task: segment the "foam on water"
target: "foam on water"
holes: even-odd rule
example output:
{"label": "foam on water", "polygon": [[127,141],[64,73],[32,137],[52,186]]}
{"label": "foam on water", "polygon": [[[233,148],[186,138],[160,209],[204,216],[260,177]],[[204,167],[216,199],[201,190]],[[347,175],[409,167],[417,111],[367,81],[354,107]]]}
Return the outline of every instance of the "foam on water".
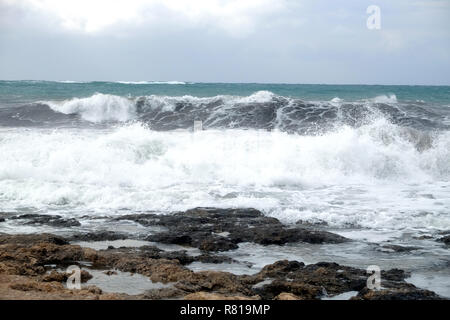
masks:
{"label": "foam on water", "polygon": [[389,95],[384,95],[378,96],[372,99],[370,99],[368,100],[377,103],[397,103],[397,98],[395,94],[391,94]]}
{"label": "foam on water", "polygon": [[47,101],[4,110],[0,117],[0,124],[15,125],[51,125],[51,118],[56,126],[56,119],[63,125],[71,125],[74,120],[82,120],[92,123],[125,122],[136,120],[146,123],[154,130],[162,131],[191,128],[194,121],[201,120],[205,129],[261,129],[272,130],[277,129],[288,133],[313,134],[322,133],[346,126],[357,127],[381,119],[411,129],[420,130],[409,135],[421,135],[425,143],[427,139],[427,130],[448,130],[449,128],[445,121],[447,115],[450,111],[442,108],[438,110],[418,104],[406,104],[398,103],[395,95],[378,97],[349,102],[336,97],[328,101],[305,101],[289,97],[279,96],[269,91],[258,91],[248,96],[215,95],[211,97],[151,95],[132,97],[98,93],[88,97],[56,101]]}
{"label": "foam on water", "polygon": [[[137,123],[104,130],[46,129],[1,129],[0,146],[0,205],[3,210],[15,211],[27,208],[84,214],[88,212],[115,212],[121,209],[166,211],[183,210],[198,206],[237,207],[255,207],[286,222],[294,222],[299,219],[314,221],[326,221],[335,226],[355,225],[391,229],[411,227],[445,229],[450,227],[449,207],[450,145],[450,133],[444,132],[435,135],[427,148],[417,149],[417,143],[400,127],[380,118],[373,123],[356,128],[345,126],[327,134],[311,136],[294,135],[276,131],[240,130],[210,130],[194,133],[186,131],[157,132]],[[83,103],[78,101],[73,104],[79,108]]]}
{"label": "foam on water", "polygon": [[114,121],[127,121],[133,118],[135,113],[135,107],[133,101],[124,97],[99,93],[87,98],[76,98],[60,102],[43,102],[55,111],[67,114],[80,114],[83,119],[91,122]]}

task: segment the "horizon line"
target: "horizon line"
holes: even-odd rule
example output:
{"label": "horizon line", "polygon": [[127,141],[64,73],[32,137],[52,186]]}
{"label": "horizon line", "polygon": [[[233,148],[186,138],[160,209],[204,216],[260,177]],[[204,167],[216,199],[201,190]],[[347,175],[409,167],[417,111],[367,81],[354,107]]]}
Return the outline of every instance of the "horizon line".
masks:
{"label": "horizon line", "polygon": [[[335,86],[429,86],[446,87],[450,86],[450,84],[392,84],[370,83],[317,83],[283,82],[234,82],[212,81],[208,82],[204,81],[171,80],[57,80],[35,79],[0,79],[0,81],[7,82],[36,81],[34,82],[56,82],[69,84],[101,82],[109,83],[130,84],[139,84],[140,81],[142,86],[145,82],[149,82],[146,84],[168,84],[176,82],[181,82],[177,85],[202,84],[246,84],[269,85],[312,85]],[[129,83],[123,83],[125,82],[131,82]]]}

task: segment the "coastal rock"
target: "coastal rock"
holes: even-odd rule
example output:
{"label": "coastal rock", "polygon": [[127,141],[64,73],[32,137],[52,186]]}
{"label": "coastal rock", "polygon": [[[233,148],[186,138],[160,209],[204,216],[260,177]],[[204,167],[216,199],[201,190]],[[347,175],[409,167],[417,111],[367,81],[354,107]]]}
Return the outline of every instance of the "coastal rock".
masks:
{"label": "coastal rock", "polygon": [[211,263],[216,264],[225,263],[229,263],[236,262],[231,258],[226,256],[222,256],[206,254],[202,254],[194,257],[195,261],[198,261],[204,263]]}
{"label": "coastal rock", "polygon": [[[253,281],[261,282],[267,279],[275,279],[271,282],[262,286],[258,286],[253,290],[265,299],[273,299],[282,292],[291,293],[303,299],[318,299],[324,294],[324,290],[330,294],[337,294],[350,291],[358,291],[363,289],[366,285],[367,276],[364,270],[344,266],[334,263],[322,262],[305,266],[302,262],[282,260],[266,266],[258,273],[254,277]],[[250,276],[247,281],[252,281]]]}
{"label": "coastal rock", "polygon": [[450,235],[449,235],[442,237],[437,240],[440,242],[442,242],[447,245],[450,245]]}
{"label": "coastal rock", "polygon": [[290,293],[283,292],[274,298],[274,300],[302,300],[301,298],[295,295]]}
{"label": "coastal rock", "polygon": [[0,244],[5,244],[28,245],[34,245],[40,243],[49,243],[57,245],[66,245],[70,243],[66,239],[62,237],[44,233],[42,234],[22,234],[16,235],[0,234]]}
{"label": "coastal rock", "polygon": [[145,240],[156,242],[191,246],[196,247],[206,252],[211,251],[225,251],[236,249],[239,243],[246,242],[251,242],[263,245],[282,245],[287,243],[302,242],[317,244],[328,243],[341,243],[349,240],[341,236],[322,230],[314,230],[310,228],[290,227],[285,226],[277,219],[265,216],[259,211],[255,209],[229,209],[207,208],[196,208],[183,212],[179,212],[169,215],[146,214],[142,215],[125,215],[116,219],[135,221],[145,226],[163,226],[166,230],[148,236]]}
{"label": "coastal rock", "polygon": [[181,278],[175,285],[176,288],[188,292],[206,291],[224,294],[241,294],[247,296],[252,295],[252,291],[245,284],[241,282],[239,276],[227,272],[211,271],[202,271],[188,274],[187,273],[185,278]]}
{"label": "coastal rock", "polygon": [[[264,299],[274,299],[283,292],[295,295],[301,299],[319,299],[325,295],[335,295],[351,291],[358,291],[359,293],[355,299],[416,299],[414,297],[426,299],[437,299],[440,297],[431,291],[419,289],[404,280],[411,275],[407,272],[397,269],[385,270],[381,271],[382,285],[385,291],[375,291],[367,289],[367,275],[365,270],[340,265],[335,263],[321,262],[316,264],[306,265],[300,262],[283,260],[266,266],[256,275],[248,277],[247,280],[250,284],[259,281],[265,285],[254,285],[252,289]],[[267,281],[267,279],[272,279],[272,281]]]}
{"label": "coastal rock", "polygon": [[[42,279],[43,282],[54,282],[52,281],[59,282],[66,282],[70,275],[69,273],[62,272],[58,272],[54,270],[49,273],[43,276]],[[94,277],[86,270],[81,270],[80,273],[80,279],[82,283],[84,283],[88,281]]]}
{"label": "coastal rock", "polygon": [[25,275],[37,275],[45,273],[46,269],[45,265],[54,265],[67,266],[83,259],[83,255],[81,247],[77,246],[68,245],[65,239],[51,235],[44,234],[40,235],[0,235],[0,271],[8,274]]}
{"label": "coastal rock", "polygon": [[103,293],[99,288],[92,286],[86,287],[81,290],[70,290],[66,288],[59,282],[41,282],[29,277],[14,275],[6,275],[0,273],[0,298],[10,300],[92,300],[119,300],[129,299],[134,298],[125,294],[107,293]]}
{"label": "coastal rock", "polygon": [[[376,291],[368,290],[366,284],[368,275],[365,270],[327,262],[306,265],[302,262],[283,260],[265,266],[260,272],[250,275],[240,275],[219,271],[205,271],[195,272],[182,265],[183,260],[186,255],[185,251],[168,252],[152,246],[145,246],[141,248],[121,248],[105,250],[96,250],[68,244],[65,239],[56,236],[44,235],[0,235],[0,298],[21,298],[30,299],[34,297],[63,299],[128,299],[132,296],[107,294],[97,287],[86,287],[77,291],[64,289],[63,283],[68,275],[56,270],[70,264],[77,264],[81,261],[93,264],[88,268],[112,271],[117,270],[144,275],[154,282],[171,283],[167,287],[148,291],[144,294],[132,297],[138,299],[173,299],[177,298],[202,299],[224,298],[229,299],[320,299],[325,296],[331,296],[357,290],[358,294],[354,299],[441,299],[438,295],[430,291],[420,289],[404,280],[410,275],[401,269],[381,270],[382,286],[384,290]],[[205,254],[199,259],[220,261],[220,256]],[[82,271],[82,281],[87,281],[92,275]],[[222,231],[220,236],[225,237],[229,234]]]}
{"label": "coastal rock", "polygon": [[383,251],[392,252],[403,253],[410,252],[415,250],[419,250],[421,249],[420,247],[410,246],[392,245],[384,245],[378,250]]}
{"label": "coastal rock", "polygon": [[420,289],[412,285],[402,284],[400,288],[392,288],[380,290],[369,290],[368,288],[364,288],[360,291],[356,297],[352,297],[351,300],[441,300],[442,298],[432,291]]}
{"label": "coastal rock", "polygon": [[197,292],[190,294],[187,295],[182,299],[187,300],[260,300],[260,296],[252,296],[252,297],[236,295],[235,296],[231,296],[219,294],[204,292]]}
{"label": "coastal rock", "polygon": [[264,299],[274,299],[283,293],[298,297],[298,299],[304,299],[308,300],[319,299],[323,292],[322,288],[312,285],[296,281],[275,280],[269,284],[265,285],[260,292],[261,297]]}
{"label": "coastal rock", "polygon": [[10,219],[15,220],[26,220],[26,224],[42,224],[51,226],[56,227],[68,227],[81,226],[80,222],[73,218],[66,219],[58,215],[51,215],[29,214],[20,215],[11,217]]}
{"label": "coastal rock", "polygon": [[83,233],[78,233],[71,236],[67,238],[68,240],[72,242],[81,241],[105,241],[124,240],[129,238],[129,235],[122,233],[111,231],[95,231],[97,232]]}
{"label": "coastal rock", "polygon": [[217,237],[208,237],[208,238],[202,241],[198,246],[199,249],[205,251],[226,251],[238,248],[237,244],[236,244],[230,240],[225,239]]}
{"label": "coastal rock", "polygon": [[226,262],[230,263],[235,261],[229,257],[213,255],[208,253],[194,256],[188,255],[186,250],[170,251],[165,251],[155,246],[147,245],[136,248],[129,247],[113,248],[108,248],[107,250],[109,254],[113,254],[117,253],[131,255],[134,257],[139,258],[139,257],[144,258],[159,259],[176,260],[183,265],[189,264],[195,261],[206,263],[222,263]]}
{"label": "coastal rock", "polygon": [[149,290],[145,292],[142,296],[143,299],[157,300],[168,299],[179,299],[188,294],[184,291],[173,287],[168,287],[170,288],[161,288]]}

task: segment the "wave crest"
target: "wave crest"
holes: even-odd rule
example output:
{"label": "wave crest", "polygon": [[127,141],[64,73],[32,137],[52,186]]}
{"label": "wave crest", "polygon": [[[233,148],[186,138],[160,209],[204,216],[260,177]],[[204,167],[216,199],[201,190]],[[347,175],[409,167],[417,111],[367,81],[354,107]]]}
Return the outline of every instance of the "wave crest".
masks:
{"label": "wave crest", "polygon": [[333,130],[343,125],[356,127],[370,123],[378,119],[386,119],[393,123],[422,130],[439,129],[449,129],[444,116],[420,104],[405,104],[399,103],[394,95],[376,97],[371,99],[354,102],[347,102],[337,97],[329,101],[304,101],[294,98],[279,96],[269,91],[259,91],[245,97],[224,95],[209,97],[197,97],[189,95],[181,96],[165,96],[155,95],[136,97],[125,97],[98,93],[86,98],[76,98],[60,102],[44,102],[54,111],[65,114],[78,115],[84,120],[96,123],[109,121],[124,122],[131,120],[138,120],[147,124],[155,130],[191,129],[194,121],[203,120],[203,127],[207,129],[228,129],[232,128],[278,130],[294,133],[307,134],[319,134]]}
{"label": "wave crest", "polygon": [[66,114],[79,114],[85,120],[93,122],[114,121],[127,121],[133,119],[135,115],[135,105],[133,100],[119,96],[97,93],[90,97],[86,98],[76,98],[60,102],[43,102],[55,111]]}

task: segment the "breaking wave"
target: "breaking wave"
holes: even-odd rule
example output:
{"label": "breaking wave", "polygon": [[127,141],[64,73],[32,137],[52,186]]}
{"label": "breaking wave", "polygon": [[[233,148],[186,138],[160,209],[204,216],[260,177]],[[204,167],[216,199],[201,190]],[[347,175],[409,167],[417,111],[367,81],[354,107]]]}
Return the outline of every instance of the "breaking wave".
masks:
{"label": "breaking wave", "polygon": [[268,91],[259,91],[247,97],[221,95],[212,97],[176,96],[168,96],[154,95],[135,97],[118,96],[98,93],[86,98],[75,98],[70,100],[41,102],[55,112],[67,115],[75,115],[86,121],[95,123],[108,122],[124,122],[132,120],[137,120],[146,123],[154,130],[190,129],[195,120],[203,120],[203,127],[207,129],[228,129],[232,128],[278,130],[294,133],[306,134],[323,133],[345,125],[356,127],[370,123],[377,119],[386,119],[392,123],[421,130],[440,129],[448,129],[448,125],[443,120],[448,114],[448,109],[445,116],[420,103],[399,103],[394,95],[380,96],[370,99],[348,102],[337,97],[329,101],[308,101],[280,96]]}
{"label": "breaking wave", "polygon": [[[322,218],[339,226],[354,222],[365,227],[375,223],[381,226],[390,226],[395,222],[398,227],[407,225],[421,227],[430,222],[430,216],[413,216],[419,211],[428,210],[432,202],[449,203],[441,184],[450,180],[450,136],[448,132],[423,135],[391,123],[384,118],[356,128],[345,125],[327,134],[310,136],[254,130],[210,130],[193,133],[182,131],[159,132],[151,130],[144,124],[135,123],[105,130],[10,130],[2,129],[0,167],[0,206],[7,211],[18,207],[49,208],[77,208],[80,212],[104,210],[110,213],[120,209],[169,211],[182,210],[196,206],[255,207],[285,220],[305,218]],[[420,195],[425,189],[434,195],[428,201],[415,203],[413,212],[405,213],[405,205]],[[369,198],[367,192],[374,187],[382,196],[384,202]],[[373,213],[390,206],[390,211],[375,219]],[[405,193],[405,185],[421,186]],[[450,221],[438,220],[440,226]],[[318,199],[325,197],[329,203]]]}

